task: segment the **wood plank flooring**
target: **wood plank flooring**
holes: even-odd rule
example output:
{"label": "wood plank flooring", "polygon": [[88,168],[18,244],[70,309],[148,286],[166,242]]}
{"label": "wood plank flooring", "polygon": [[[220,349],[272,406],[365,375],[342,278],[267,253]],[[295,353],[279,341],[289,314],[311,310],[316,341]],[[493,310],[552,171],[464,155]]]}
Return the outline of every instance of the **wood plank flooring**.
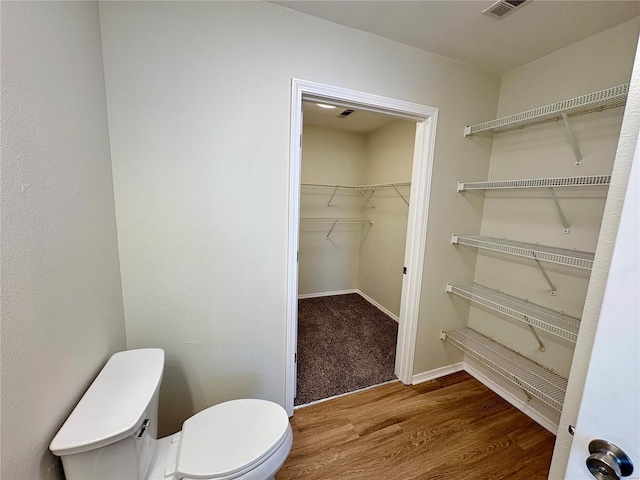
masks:
{"label": "wood plank flooring", "polygon": [[295,410],[291,422],[294,435],[293,447],[287,460],[276,476],[277,480],[298,479],[313,480],[350,479],[432,479],[436,480],[455,479],[481,480],[488,479],[534,480],[547,478],[555,437],[465,372],[461,372],[414,386],[407,386],[396,382]]}

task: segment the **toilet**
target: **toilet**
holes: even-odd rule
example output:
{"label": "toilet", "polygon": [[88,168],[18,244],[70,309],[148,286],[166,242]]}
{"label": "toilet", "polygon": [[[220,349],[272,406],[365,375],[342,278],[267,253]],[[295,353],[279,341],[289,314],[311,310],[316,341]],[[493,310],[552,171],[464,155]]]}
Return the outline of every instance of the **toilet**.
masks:
{"label": "toilet", "polygon": [[162,349],[149,348],[119,352],[112,356],[86,392],[50,444],[50,451],[61,458],[67,480],[159,480],[171,479],[262,480],[273,479],[290,452],[293,437],[287,414],[281,406],[272,402],[258,399],[242,399],[229,401],[207,408],[186,420],[180,433],[157,439],[158,399],[164,364],[164,353]]}

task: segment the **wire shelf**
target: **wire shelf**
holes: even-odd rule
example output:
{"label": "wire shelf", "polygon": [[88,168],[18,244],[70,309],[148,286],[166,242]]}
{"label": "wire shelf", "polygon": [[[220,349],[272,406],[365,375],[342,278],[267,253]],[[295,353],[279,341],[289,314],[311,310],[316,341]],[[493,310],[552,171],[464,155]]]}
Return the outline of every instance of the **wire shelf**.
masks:
{"label": "wire shelf", "polygon": [[511,255],[529,258],[536,260],[584,269],[591,270],[594,258],[594,253],[576,250],[515,241],[479,235],[454,235],[452,237],[452,243],[459,244]]}
{"label": "wire shelf", "polygon": [[578,187],[601,186],[606,186],[610,184],[611,175],[596,175],[592,176],[558,177],[552,178],[524,179],[512,180],[499,180],[479,182],[458,182],[457,191],[503,189],[551,188],[558,187]]}
{"label": "wire shelf", "polygon": [[514,351],[469,328],[442,333],[445,341],[459,349],[502,377],[512,382],[529,394],[541,400],[561,412],[567,386],[567,379],[538,364]]}
{"label": "wire shelf", "polygon": [[330,184],[314,183],[302,183],[301,186],[306,187],[328,189],[333,189],[333,192],[326,206],[331,206],[331,202],[338,190],[349,190],[358,192],[363,195],[366,201],[371,207],[375,208],[375,205],[371,202],[371,198],[374,192],[377,190],[393,189],[404,202],[409,207],[409,200],[400,192],[399,187],[411,187],[411,182],[398,182],[394,183],[375,184],[359,185]]}
{"label": "wire shelf", "polygon": [[314,217],[301,217],[299,221],[306,223],[334,223],[357,224],[373,224],[372,220],[368,219],[354,218],[336,218]]}
{"label": "wire shelf", "polygon": [[475,125],[466,127],[464,135],[467,136],[486,131],[498,133],[554,121],[562,118],[563,113],[570,117],[596,112],[625,105],[627,97],[629,85],[624,84],[559,102]]}
{"label": "wire shelf", "polygon": [[322,188],[342,189],[349,190],[377,190],[382,189],[402,187],[411,186],[411,182],[400,182],[396,183],[375,184],[359,185],[330,184],[316,183],[302,183],[301,187]]}
{"label": "wire shelf", "polygon": [[536,304],[478,284],[471,284],[457,285],[447,284],[447,292],[452,293],[495,311],[503,314],[549,333],[570,341],[576,343],[580,325],[580,319],[576,317]]}
{"label": "wire shelf", "polygon": [[332,223],[326,235],[326,238],[329,239],[333,231],[337,224],[360,225],[373,225],[373,221],[369,219],[355,218],[335,218],[313,217],[301,217],[300,219],[301,223],[313,223],[317,224],[328,223]]}

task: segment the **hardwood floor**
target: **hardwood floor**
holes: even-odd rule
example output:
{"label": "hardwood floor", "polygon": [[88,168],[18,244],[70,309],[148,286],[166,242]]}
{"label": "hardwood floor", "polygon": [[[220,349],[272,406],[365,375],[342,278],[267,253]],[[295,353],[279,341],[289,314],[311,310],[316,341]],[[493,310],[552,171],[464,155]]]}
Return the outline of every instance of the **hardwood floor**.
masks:
{"label": "hardwood floor", "polygon": [[407,386],[396,382],[296,410],[291,420],[294,436],[293,447],[287,460],[276,476],[276,480],[297,479],[390,479],[462,479],[475,480],[494,479],[531,480],[547,478],[555,437],[465,372],[461,372],[414,386]]}

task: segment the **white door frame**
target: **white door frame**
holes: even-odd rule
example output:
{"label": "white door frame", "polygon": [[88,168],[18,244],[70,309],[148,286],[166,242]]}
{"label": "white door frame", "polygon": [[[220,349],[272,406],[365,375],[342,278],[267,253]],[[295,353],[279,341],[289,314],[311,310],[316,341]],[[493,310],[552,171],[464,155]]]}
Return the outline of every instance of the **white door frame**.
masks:
{"label": "white door frame", "polygon": [[404,384],[411,384],[412,380],[419,305],[424,260],[431,181],[435,144],[438,109],[424,105],[297,79],[292,80],[290,143],[289,216],[288,273],[286,334],[285,399],[285,408],[290,417],[293,413],[296,378],[295,360],[297,341],[298,264],[301,169],[302,100],[314,101],[382,113],[417,122],[411,183],[411,191],[405,252],[405,266],[408,272],[403,276],[396,357],[395,374]]}

